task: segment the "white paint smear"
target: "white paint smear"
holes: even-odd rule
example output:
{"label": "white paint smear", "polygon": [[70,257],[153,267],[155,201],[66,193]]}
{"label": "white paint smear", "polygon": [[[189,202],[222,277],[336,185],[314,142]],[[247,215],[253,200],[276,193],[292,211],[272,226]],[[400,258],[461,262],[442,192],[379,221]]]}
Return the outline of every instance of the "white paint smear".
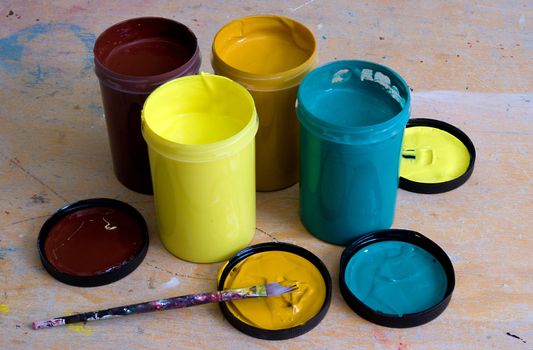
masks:
{"label": "white paint smear", "polygon": [[172,278],[161,286],[164,288],[172,288],[177,286],[181,283],[180,282],[176,277],[172,277]]}
{"label": "white paint smear", "polygon": [[520,17],[518,22],[519,24],[520,29],[523,30],[525,29],[526,19],[524,15],[522,14]]}

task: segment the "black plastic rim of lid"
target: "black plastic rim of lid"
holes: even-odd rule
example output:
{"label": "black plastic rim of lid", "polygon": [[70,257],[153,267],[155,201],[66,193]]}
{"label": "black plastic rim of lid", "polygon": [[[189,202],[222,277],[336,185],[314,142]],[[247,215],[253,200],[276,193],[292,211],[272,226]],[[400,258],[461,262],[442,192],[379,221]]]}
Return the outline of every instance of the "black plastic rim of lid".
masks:
{"label": "black plastic rim of lid", "polygon": [[[147,253],[149,242],[149,238],[147,225],[142,215],[133,207],[126,203],[117,200],[105,198],[95,198],[80,201],[70,204],[60,209],[51,216],[43,225],[39,233],[37,244],[41,262],[48,273],[56,279],[66,284],[81,287],[94,287],[108,284],[119,280],[126,276],[136,269],[143,260]],[[101,274],[89,276],[79,276],[70,274],[60,271],[50,262],[46,256],[44,246],[50,230],[62,219],[66,216],[81,209],[91,208],[94,207],[106,207],[115,208],[129,214],[138,224],[141,230],[143,242],[135,257],[121,266],[110,271]]]}
{"label": "black plastic rim of lid", "polygon": [[255,327],[244,322],[237,318],[229,309],[226,303],[220,303],[220,308],[227,321],[240,331],[250,336],[261,339],[270,340],[283,340],[293,338],[305,334],[319,324],[325,316],[330,306],[332,291],[332,283],[330,275],[326,267],[318,257],[304,248],[292,244],[281,242],[267,242],[248,247],[235,254],[228,262],[221,273],[218,285],[219,290],[223,289],[227,277],[231,271],[237,264],[250,256],[261,252],[272,251],[283,251],[295,254],[304,258],[313,264],[319,271],[323,277],[326,289],[326,294],[324,303],[318,313],[310,319],[304,324],[290,328],[277,330],[271,330]]}
{"label": "black plastic rim of lid", "polygon": [[[342,254],[340,262],[340,269],[339,282],[341,293],[349,306],[361,317],[373,323],[384,326],[394,328],[406,328],[418,326],[429,322],[439,316],[446,308],[450,302],[455,285],[455,275],[453,266],[449,258],[442,248],[430,239],[415,231],[400,229],[389,229],[368,233],[358,238],[347,247]],[[349,289],[345,280],[345,272],[348,262],[355,253],[367,246],[381,241],[400,241],[414,244],[430,253],[442,266],[445,272],[447,279],[447,286],[446,291],[441,301],[428,309],[415,313],[405,314],[401,316],[381,313],[372,309],[358,299]]]}
{"label": "black plastic rim of lid", "polygon": [[448,181],[437,183],[426,183],[413,181],[400,176],[399,187],[403,189],[411,192],[427,194],[435,194],[450,191],[464,184],[471,176],[474,168],[476,153],[474,145],[468,136],[463,131],[452,125],[439,120],[424,118],[415,118],[409,120],[405,128],[420,126],[424,126],[436,128],[445,131],[459,139],[466,147],[470,155],[470,162],[465,172],[457,178]]}

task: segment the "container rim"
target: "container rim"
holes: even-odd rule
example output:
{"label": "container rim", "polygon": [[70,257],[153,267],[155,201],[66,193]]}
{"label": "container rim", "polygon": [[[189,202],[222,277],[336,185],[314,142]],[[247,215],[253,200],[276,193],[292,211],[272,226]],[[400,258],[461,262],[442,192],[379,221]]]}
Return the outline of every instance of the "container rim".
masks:
{"label": "container rim", "polygon": [[[345,143],[341,140],[346,139],[346,135],[359,136],[363,134],[376,133],[384,138],[394,135],[399,132],[388,133],[399,123],[406,123],[409,117],[411,100],[410,90],[404,79],[397,73],[389,67],[374,62],[363,60],[336,60],[325,64],[314,69],[306,75],[301,84],[297,94],[296,107],[298,120],[316,134],[324,136],[331,139],[336,142]],[[401,88],[405,91],[405,100],[401,110],[396,114],[385,121],[380,123],[364,126],[341,126],[316,117],[309,109],[302,97],[303,87],[315,76],[325,70],[337,66],[340,71],[344,67],[355,67],[363,69],[370,69],[377,72],[386,72],[388,77],[393,77],[401,84]],[[338,135],[339,138],[332,138],[331,135]]]}
{"label": "container rim", "polygon": [[[206,73],[201,73],[197,75],[186,76],[174,79],[160,86],[152,92],[145,102],[141,114],[141,119],[142,133],[147,144],[159,153],[175,160],[189,162],[202,162],[215,160],[223,158],[235,151],[230,148],[236,145],[240,145],[239,149],[246,146],[249,142],[253,140],[258,129],[259,122],[253,99],[249,92],[241,85],[228,78],[222,76]],[[254,108],[247,124],[240,130],[229,138],[211,143],[203,144],[185,144],[171,141],[161,136],[151,128],[146,119],[145,113],[150,103],[150,97],[155,96],[158,92],[174,84],[178,84],[187,80],[196,80],[199,79],[219,79],[229,81],[238,90],[242,93],[248,103]]]}
{"label": "container rim", "polygon": [[[114,24],[104,30],[96,39],[93,49],[94,63],[95,65],[94,69],[95,73],[101,82],[115,89],[136,92],[140,92],[136,90],[145,90],[149,92],[151,88],[139,88],[143,86],[151,86],[154,84],[160,84],[174,77],[180,76],[191,70],[198,71],[201,60],[201,56],[197,37],[191,29],[182,23],[169,18],[153,16],[147,16],[145,17],[138,17],[124,20]],[[186,62],[182,65],[170,71],[155,75],[137,76],[124,74],[116,72],[108,68],[99,58],[97,53],[98,45],[106,34],[131,22],[140,22],[142,21],[146,22],[151,21],[159,21],[167,23],[176,27],[188,35],[190,43],[194,45],[194,51]],[[130,87],[131,83],[135,86]]]}
{"label": "container rim", "polygon": [[[285,16],[269,14],[261,14],[242,17],[232,20],[221,27],[214,37],[212,45],[212,67],[223,75],[231,76],[247,87],[253,90],[268,91],[289,88],[299,84],[301,78],[311,70],[316,63],[317,49],[317,45],[316,40],[311,30],[303,24],[291,18]],[[221,35],[231,26],[238,22],[259,20],[260,19],[270,19],[283,22],[288,27],[295,26],[304,31],[306,36],[311,39],[310,43],[311,53],[305,61],[298,65],[290,69],[268,74],[260,74],[247,71],[236,67],[227,63],[219,54]]]}

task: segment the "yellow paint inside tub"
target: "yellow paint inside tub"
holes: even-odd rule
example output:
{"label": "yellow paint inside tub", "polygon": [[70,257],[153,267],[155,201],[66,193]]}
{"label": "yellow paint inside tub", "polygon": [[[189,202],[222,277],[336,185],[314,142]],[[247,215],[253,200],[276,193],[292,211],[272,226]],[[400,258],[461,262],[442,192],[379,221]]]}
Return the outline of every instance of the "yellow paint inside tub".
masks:
{"label": "yellow paint inside tub", "polygon": [[143,111],[143,118],[145,125],[155,134],[171,142],[183,145],[199,145],[210,144],[229,139],[237,134],[252,121],[255,113],[252,99],[244,90],[236,93],[234,83],[229,80],[206,74],[183,78],[167,83],[150,95]]}
{"label": "yellow paint inside tub", "polygon": [[228,275],[225,281],[225,288],[238,288],[261,284],[277,282],[287,286],[297,281],[298,287],[296,291],[273,297],[239,300],[227,303],[229,310],[240,320],[255,327],[270,330],[275,330],[291,328],[305,323],[318,313],[325,301],[326,293],[326,285],[320,272],[311,262],[300,256],[292,253],[281,251],[268,251],[254,254],[237,264]]}
{"label": "yellow paint inside tub", "polygon": [[226,64],[243,72],[261,75],[280,73],[290,70],[303,64],[315,54],[315,42],[311,32],[304,26],[297,22],[285,17],[277,16],[250,16],[231,22],[221,29],[215,38],[213,50]]}
{"label": "yellow paint inside tub", "polygon": [[470,162],[470,153],[464,144],[455,136],[443,130],[437,128],[425,126],[413,126],[405,129],[403,144],[402,156],[400,167],[400,176],[409,180],[421,183],[439,183],[454,180],[466,172]]}

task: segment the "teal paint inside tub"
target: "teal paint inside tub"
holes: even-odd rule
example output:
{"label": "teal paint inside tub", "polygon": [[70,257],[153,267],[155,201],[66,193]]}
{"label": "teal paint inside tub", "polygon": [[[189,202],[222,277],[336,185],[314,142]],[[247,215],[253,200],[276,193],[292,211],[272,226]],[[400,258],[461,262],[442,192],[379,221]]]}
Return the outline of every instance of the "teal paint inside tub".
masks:
{"label": "teal paint inside tub", "polygon": [[390,314],[399,316],[424,311],[438,304],[444,298],[447,288],[447,277],[443,267],[435,257],[425,250],[416,245],[400,241],[383,241],[368,245],[359,250],[350,258],[345,271],[345,281],[348,288],[356,298],[373,310],[386,314]]}
{"label": "teal paint inside tub", "polygon": [[357,82],[353,83],[347,82],[348,87],[328,90],[317,96],[310,108],[320,119],[338,126],[349,127],[355,127],[368,126],[383,123],[400,112],[401,108],[400,104],[392,98],[386,96],[381,86],[373,83],[365,83]]}

